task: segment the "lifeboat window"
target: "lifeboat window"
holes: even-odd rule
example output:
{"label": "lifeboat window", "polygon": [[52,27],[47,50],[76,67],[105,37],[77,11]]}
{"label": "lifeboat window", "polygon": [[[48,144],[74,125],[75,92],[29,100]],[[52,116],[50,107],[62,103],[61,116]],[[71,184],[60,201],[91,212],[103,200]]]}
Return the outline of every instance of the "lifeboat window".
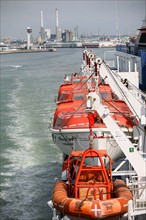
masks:
{"label": "lifeboat window", "polygon": [[72,81],[75,85],[75,83],[86,82],[87,80],[87,78],[81,78],[83,79],[78,78],[74,78]]}
{"label": "lifeboat window", "polygon": [[59,98],[59,101],[61,101],[65,99],[64,97],[65,95],[66,94],[62,93]]}
{"label": "lifeboat window", "polygon": [[73,83],[79,83],[81,80],[82,79],[76,78],[74,80],[73,78]]}
{"label": "lifeboat window", "polygon": [[55,126],[61,126],[61,122],[62,122],[61,118],[58,117],[55,124],[57,125]]}
{"label": "lifeboat window", "polygon": [[83,93],[81,94],[74,94],[74,100],[84,100],[84,94]]}
{"label": "lifeboat window", "polygon": [[69,99],[69,93],[61,93],[60,98],[59,96],[59,101],[63,101],[64,100]]}
{"label": "lifeboat window", "polygon": [[112,93],[112,99],[117,100],[118,100],[118,96],[113,92]]}
{"label": "lifeboat window", "polygon": [[81,82],[86,82],[87,80],[87,78],[82,78]]}
{"label": "lifeboat window", "polygon": [[108,92],[100,92],[101,98],[105,99],[106,100],[110,100],[111,98],[110,93]]}
{"label": "lifeboat window", "polygon": [[[66,124],[69,119],[69,117],[68,116],[64,118],[60,117],[58,117],[56,121],[55,126],[59,127],[63,127],[67,125]],[[66,114],[63,112],[64,115],[68,115],[67,114]]]}

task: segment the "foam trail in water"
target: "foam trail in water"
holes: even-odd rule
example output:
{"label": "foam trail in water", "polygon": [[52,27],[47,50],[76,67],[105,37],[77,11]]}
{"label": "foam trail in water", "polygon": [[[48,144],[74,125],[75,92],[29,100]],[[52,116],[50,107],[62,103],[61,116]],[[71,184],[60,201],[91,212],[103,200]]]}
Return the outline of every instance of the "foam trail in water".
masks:
{"label": "foam trail in water", "polygon": [[16,70],[20,68],[22,68],[22,66],[20,65],[0,65],[0,68],[1,70],[4,69]]}

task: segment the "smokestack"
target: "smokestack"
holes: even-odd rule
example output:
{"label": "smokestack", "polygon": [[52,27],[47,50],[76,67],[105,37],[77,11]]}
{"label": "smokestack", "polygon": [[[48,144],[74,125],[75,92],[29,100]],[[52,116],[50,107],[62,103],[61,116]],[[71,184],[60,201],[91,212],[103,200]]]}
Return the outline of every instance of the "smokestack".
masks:
{"label": "smokestack", "polygon": [[56,41],[59,41],[59,22],[58,19],[59,21],[58,16],[58,11],[56,7]]}
{"label": "smokestack", "polygon": [[56,27],[59,27],[58,14],[58,9],[56,7]]}
{"label": "smokestack", "polygon": [[31,49],[31,42],[30,39],[31,41],[31,37],[32,29],[30,27],[27,27],[27,50]]}
{"label": "smokestack", "polygon": [[43,11],[41,9],[41,27],[44,27],[43,20]]}
{"label": "smokestack", "polygon": [[41,10],[41,23],[40,32],[40,36],[41,42],[39,43],[43,44],[45,41],[45,33],[43,19],[43,10]]}

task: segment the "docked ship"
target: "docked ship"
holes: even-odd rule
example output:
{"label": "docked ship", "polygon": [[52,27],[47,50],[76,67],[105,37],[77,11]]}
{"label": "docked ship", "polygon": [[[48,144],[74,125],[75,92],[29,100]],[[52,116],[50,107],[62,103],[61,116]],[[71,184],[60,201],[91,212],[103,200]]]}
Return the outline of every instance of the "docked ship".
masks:
{"label": "docked ship", "polygon": [[82,43],[82,47],[85,48],[98,48],[99,46],[99,42],[97,41],[90,41],[86,42],[88,41],[83,41]]}

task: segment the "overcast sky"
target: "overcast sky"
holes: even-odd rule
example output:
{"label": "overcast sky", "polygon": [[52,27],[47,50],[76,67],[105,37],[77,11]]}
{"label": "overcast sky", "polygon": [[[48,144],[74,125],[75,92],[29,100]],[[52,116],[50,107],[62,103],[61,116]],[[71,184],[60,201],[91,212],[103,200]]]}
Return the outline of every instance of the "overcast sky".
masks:
{"label": "overcast sky", "polygon": [[61,30],[68,29],[74,31],[75,26],[79,26],[78,27],[79,34],[83,33],[90,34],[99,34],[97,33],[111,35],[116,33],[116,19],[117,21],[120,34],[128,34],[135,33],[137,29],[141,27],[143,20],[145,16],[146,6],[146,0],[101,0],[103,1],[95,0],[65,0],[53,0],[55,1],[45,0],[1,0],[1,6],[0,8],[1,12],[1,38],[9,37],[15,39],[27,38],[26,29],[28,26],[32,28],[33,36],[38,37],[40,29],[40,11],[43,10],[44,20],[44,27],[47,29],[51,29],[51,33],[55,33],[55,9],[58,8],[59,18],[59,26]]}

